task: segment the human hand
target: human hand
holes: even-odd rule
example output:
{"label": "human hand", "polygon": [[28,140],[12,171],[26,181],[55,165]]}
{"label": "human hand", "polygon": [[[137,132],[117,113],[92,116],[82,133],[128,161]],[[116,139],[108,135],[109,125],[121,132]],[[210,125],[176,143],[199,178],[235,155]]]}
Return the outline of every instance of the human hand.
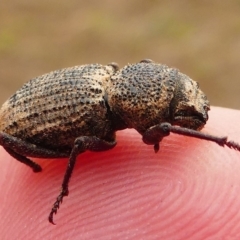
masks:
{"label": "human hand", "polygon": [[[0,187],[1,191],[0,200],[0,239],[119,239],[202,239],[240,239],[240,152],[206,141],[172,134],[164,139],[157,154],[153,150],[153,146],[148,146],[143,143],[139,134],[133,130],[126,130],[117,133],[118,144],[113,150],[97,153],[87,152],[79,156],[69,187],[70,194],[64,201],[54,219],[56,227],[49,223],[47,219],[52,206],[58,194],[68,160],[36,159],[44,169],[42,173],[33,173],[31,169],[15,160],[1,148],[0,155],[1,166],[0,171]],[[240,111],[212,107],[209,120],[202,131],[218,136],[227,135],[232,140],[240,142],[240,131],[239,127]]]}

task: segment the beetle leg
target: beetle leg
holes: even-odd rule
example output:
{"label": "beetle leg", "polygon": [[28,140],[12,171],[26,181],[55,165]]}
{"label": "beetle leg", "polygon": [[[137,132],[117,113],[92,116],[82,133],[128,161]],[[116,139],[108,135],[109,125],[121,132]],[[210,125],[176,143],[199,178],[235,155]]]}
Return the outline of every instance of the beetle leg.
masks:
{"label": "beetle leg", "polygon": [[86,150],[95,151],[103,151],[108,150],[112,148],[116,145],[116,141],[108,142],[106,141],[93,136],[83,136],[76,139],[70,155],[67,167],[62,184],[61,189],[61,191],[56,201],[53,206],[48,219],[50,223],[54,224],[53,219],[53,214],[56,214],[60,206],[60,202],[61,204],[63,200],[63,197],[68,195],[69,192],[68,187],[69,183],[74,167],[77,157],[79,154],[85,152]]}
{"label": "beetle leg", "polygon": [[240,151],[240,146],[238,143],[231,141],[227,141],[227,137],[219,137],[208,134],[198,131],[191,129],[175,126],[173,126],[169,123],[161,123],[163,124],[156,125],[148,129],[143,135],[143,139],[144,143],[149,144],[154,144],[154,149],[156,149],[156,144],[157,146],[162,139],[162,138],[169,135],[171,133],[170,132],[182,135],[193,137],[210,141],[214,142],[220,145],[221,146],[225,146],[225,145],[236,150]]}
{"label": "beetle leg", "polygon": [[11,149],[7,147],[4,147],[5,150],[14,158],[22,163],[26,164],[27,166],[31,167],[34,172],[38,172],[42,171],[42,169],[40,165],[29,159],[24,156],[17,153]]}
{"label": "beetle leg", "polygon": [[17,160],[23,163],[32,168],[34,172],[38,172],[42,170],[40,166],[40,165],[25,157],[25,156],[46,158],[67,157],[69,156],[69,154],[62,152],[51,150],[37,146],[28,142],[12,136],[3,132],[0,132],[0,143],[9,154]]}

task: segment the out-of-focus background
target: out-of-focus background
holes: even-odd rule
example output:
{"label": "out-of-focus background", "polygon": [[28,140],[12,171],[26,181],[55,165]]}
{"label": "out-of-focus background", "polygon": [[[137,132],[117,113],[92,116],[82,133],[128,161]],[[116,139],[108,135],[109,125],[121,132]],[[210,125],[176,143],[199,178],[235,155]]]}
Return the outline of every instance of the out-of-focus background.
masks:
{"label": "out-of-focus background", "polygon": [[106,64],[113,61],[118,62],[121,68],[128,63],[133,63],[145,58],[150,58],[154,60],[177,68],[181,71],[200,83],[201,88],[207,95],[212,105],[228,107],[240,109],[240,0],[221,1],[217,0],[208,1],[204,0],[171,0],[113,0],[90,0],[86,1],[78,0],[43,0],[39,1],[25,0],[1,0],[0,7],[0,105],[25,82],[32,78],[56,69],[88,63],[97,63]]}

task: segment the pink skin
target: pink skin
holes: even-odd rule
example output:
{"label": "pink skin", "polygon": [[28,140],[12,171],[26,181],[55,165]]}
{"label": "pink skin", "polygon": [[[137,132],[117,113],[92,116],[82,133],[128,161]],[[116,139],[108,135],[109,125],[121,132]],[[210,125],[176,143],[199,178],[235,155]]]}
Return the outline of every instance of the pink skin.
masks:
{"label": "pink skin", "polygon": [[[216,144],[201,140],[172,134],[163,140],[159,152],[155,154],[152,146],[148,146],[142,143],[140,134],[133,130],[126,130],[117,133],[118,145],[112,150],[99,153],[88,152],[80,155],[70,182],[70,194],[64,200],[57,215],[53,216],[56,226],[49,223],[47,219],[51,207],[59,193],[60,186],[68,159],[58,160],[37,159],[43,168],[43,173],[34,173],[27,167],[13,159],[2,148],[0,152],[1,170],[0,179],[0,239],[128,239],[163,239],[167,240],[190,239],[240,239],[240,152],[221,147]],[[228,135],[230,139],[240,142],[240,129],[239,125],[240,111],[212,107],[209,120],[206,126],[202,131],[220,136]]]}

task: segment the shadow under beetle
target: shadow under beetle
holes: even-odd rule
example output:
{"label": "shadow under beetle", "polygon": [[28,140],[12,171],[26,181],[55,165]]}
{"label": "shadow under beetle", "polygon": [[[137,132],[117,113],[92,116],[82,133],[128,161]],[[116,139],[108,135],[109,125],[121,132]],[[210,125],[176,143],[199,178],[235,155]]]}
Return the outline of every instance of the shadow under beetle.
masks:
{"label": "shadow under beetle", "polygon": [[53,206],[49,216],[49,221],[53,223],[53,215],[57,213],[64,196],[68,195],[68,185],[78,155],[86,151],[103,151],[111,149],[116,145],[115,132],[127,128],[135,128],[142,136],[143,142],[154,146],[155,153],[159,150],[159,142],[171,132],[183,135],[190,136],[215,142],[222,146],[227,146],[240,151],[240,145],[232,141],[227,141],[227,137],[218,137],[199,132],[203,127],[208,119],[209,103],[205,95],[199,88],[197,83],[176,69],[146,59],[138,63],[128,65],[119,70],[116,62],[108,65],[90,64],[57,70],[33,79],[28,82],[4,103],[0,110],[0,144],[14,158],[32,168],[34,172],[41,172],[41,166],[26,157],[49,158],[61,158],[70,157],[62,184],[61,192]]}

